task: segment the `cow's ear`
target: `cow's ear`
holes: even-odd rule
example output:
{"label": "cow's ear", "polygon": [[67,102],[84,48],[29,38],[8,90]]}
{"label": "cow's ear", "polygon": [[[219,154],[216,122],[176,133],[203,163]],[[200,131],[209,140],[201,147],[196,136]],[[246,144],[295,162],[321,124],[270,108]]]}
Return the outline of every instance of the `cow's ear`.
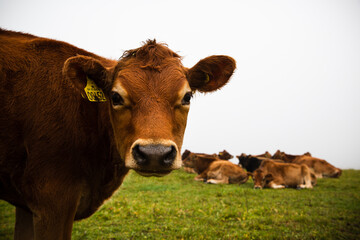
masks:
{"label": "cow's ear", "polygon": [[201,92],[210,92],[219,89],[227,83],[232,75],[236,67],[236,63],[234,59],[230,57],[221,55],[211,56],[201,60],[192,68],[188,69],[187,76],[189,84],[192,90],[197,90]]}
{"label": "cow's ear", "polygon": [[272,174],[270,173],[269,173],[265,175],[264,179],[266,182],[270,182],[270,181],[274,180],[274,178]]}
{"label": "cow's ear", "polygon": [[71,81],[74,85],[76,89],[78,89],[84,95],[84,88],[88,85],[88,78],[95,83],[97,87],[105,91],[109,91],[110,85],[108,78],[108,71],[101,63],[101,62],[94,58],[81,55],[77,55],[79,56],[72,57],[66,60],[65,64],[64,62],[63,73],[64,77]]}

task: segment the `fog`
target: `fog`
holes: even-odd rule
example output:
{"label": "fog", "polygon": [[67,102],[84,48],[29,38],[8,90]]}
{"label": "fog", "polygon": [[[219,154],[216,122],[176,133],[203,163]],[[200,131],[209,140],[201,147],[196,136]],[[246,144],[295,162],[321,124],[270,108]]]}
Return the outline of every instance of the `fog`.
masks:
{"label": "fog", "polygon": [[183,65],[190,68],[201,59],[215,54],[228,55],[237,60],[237,68],[229,83],[219,91],[207,94],[196,94],[192,100],[183,148],[196,152],[214,153],[225,149],[235,156],[242,153],[259,154],[269,151],[273,153],[278,149],[291,154],[301,154],[309,151],[312,155],[326,160],[337,167],[360,169],[360,1],[343,0],[281,1],[268,0],[250,1],[233,0],[213,1],[112,1],[66,0],[55,2],[40,0],[27,1],[15,0],[0,0],[0,27],[64,41],[102,56],[115,59],[119,58],[125,50],[140,47],[143,41],[156,38],[158,42],[163,42],[183,57]]}

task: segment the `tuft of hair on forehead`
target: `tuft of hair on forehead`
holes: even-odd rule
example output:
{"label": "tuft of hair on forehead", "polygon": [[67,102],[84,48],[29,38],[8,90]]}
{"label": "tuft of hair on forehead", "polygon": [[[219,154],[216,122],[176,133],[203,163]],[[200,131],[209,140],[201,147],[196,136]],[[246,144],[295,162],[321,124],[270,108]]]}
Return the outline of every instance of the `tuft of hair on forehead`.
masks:
{"label": "tuft of hair on forehead", "polygon": [[140,48],[125,51],[122,56],[119,60],[121,62],[126,62],[128,61],[134,63],[134,61],[140,63],[142,68],[148,68],[160,71],[161,70],[160,66],[166,63],[167,58],[168,59],[174,58],[178,60],[178,61],[182,59],[178,54],[169,49],[165,43],[157,43],[155,39],[150,41],[150,39],[143,43],[143,46],[139,47]]}

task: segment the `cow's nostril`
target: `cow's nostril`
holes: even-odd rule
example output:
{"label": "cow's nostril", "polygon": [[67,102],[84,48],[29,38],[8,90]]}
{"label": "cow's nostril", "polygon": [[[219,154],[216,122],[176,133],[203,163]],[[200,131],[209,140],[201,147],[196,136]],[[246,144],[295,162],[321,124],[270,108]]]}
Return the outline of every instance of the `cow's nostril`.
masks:
{"label": "cow's nostril", "polygon": [[177,152],[175,147],[173,146],[171,146],[167,148],[167,154],[165,154],[163,160],[160,160],[160,163],[166,166],[171,166],[174,161],[176,157]]}
{"label": "cow's nostril", "polygon": [[140,145],[135,145],[133,148],[132,153],[133,157],[138,165],[139,165],[143,166],[147,164],[148,162],[146,157],[140,149]]}
{"label": "cow's nostril", "polygon": [[135,145],[132,151],[133,156],[138,165],[143,166],[150,164],[154,166],[159,165],[167,167],[172,165],[176,157],[177,152],[175,147],[173,146],[166,146],[159,144],[153,144],[143,145],[137,144],[139,145]]}

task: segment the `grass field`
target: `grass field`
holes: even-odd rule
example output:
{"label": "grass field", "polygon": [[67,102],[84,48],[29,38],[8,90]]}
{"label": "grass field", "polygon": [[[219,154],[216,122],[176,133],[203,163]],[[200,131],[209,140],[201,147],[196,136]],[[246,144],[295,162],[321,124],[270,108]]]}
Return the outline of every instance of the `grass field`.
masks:
{"label": "grass field", "polygon": [[[73,230],[73,239],[360,239],[360,170],[345,170],[339,179],[318,179],[318,185],[313,189],[306,189],[302,190],[288,189],[272,190],[274,189],[254,190],[252,180],[242,185],[212,185],[193,181],[194,175],[179,170],[163,178],[144,178],[132,172],[127,176],[123,184],[115,194],[90,218],[75,223]],[[14,224],[14,207],[4,201],[0,201],[0,239],[12,239]]]}

